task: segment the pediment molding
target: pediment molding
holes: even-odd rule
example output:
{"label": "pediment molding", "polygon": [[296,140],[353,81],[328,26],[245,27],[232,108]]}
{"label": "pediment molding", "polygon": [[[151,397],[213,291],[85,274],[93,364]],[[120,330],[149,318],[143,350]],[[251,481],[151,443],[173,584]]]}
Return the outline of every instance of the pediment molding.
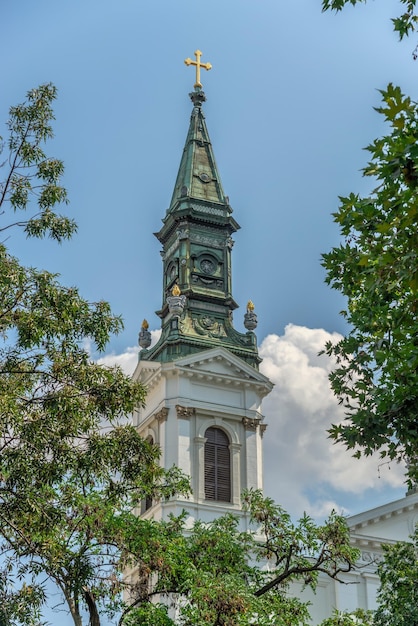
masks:
{"label": "pediment molding", "polygon": [[156,361],[140,361],[133,375],[134,380],[138,380],[150,390],[160,383],[162,377],[177,375],[193,379],[207,384],[227,386],[234,388],[254,388],[261,398],[269,394],[274,385],[267,377],[223,347],[218,347],[169,362],[163,363]]}
{"label": "pediment molding", "polygon": [[415,493],[400,499],[350,517],[347,520],[352,539],[357,545],[376,542],[376,546],[385,543],[392,543],[392,529],[395,525],[398,529],[403,527],[405,534],[404,540],[408,540],[408,536],[413,533],[414,526],[418,521],[418,494]]}
{"label": "pediment molding", "polygon": [[270,392],[273,387],[273,385],[268,378],[240,359],[224,348],[220,347],[179,359],[171,364],[164,364],[163,370],[167,372],[174,369],[179,375],[211,384],[235,387],[255,387],[258,394],[262,397]]}

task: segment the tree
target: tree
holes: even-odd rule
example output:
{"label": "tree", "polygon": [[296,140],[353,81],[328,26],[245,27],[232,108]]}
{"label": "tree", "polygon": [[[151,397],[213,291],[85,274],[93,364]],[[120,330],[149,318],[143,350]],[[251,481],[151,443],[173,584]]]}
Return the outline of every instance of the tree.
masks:
{"label": "tree", "polygon": [[[52,121],[54,118],[52,104],[57,94],[56,87],[49,83],[28,91],[26,102],[10,108],[10,117],[7,125],[9,133],[7,143],[9,158],[0,165],[7,168],[3,181],[0,184],[0,215],[5,215],[7,206],[20,215],[29,209],[31,200],[35,198],[37,209],[33,216],[1,225],[0,233],[16,226],[22,227],[28,236],[42,237],[46,235],[58,241],[70,238],[76,231],[75,221],[56,213],[55,206],[67,202],[67,190],[59,183],[65,169],[61,160],[47,157],[42,147],[45,142],[53,137]],[[4,149],[5,145],[0,137],[0,154]]]}
{"label": "tree", "polygon": [[[76,288],[64,288],[52,273],[22,266],[8,251],[3,242],[0,246],[0,546],[8,581],[0,583],[1,619],[8,624],[39,624],[38,616],[45,594],[42,580],[51,579],[61,589],[76,625],[82,625],[81,606],[85,605],[92,626],[100,624],[99,607],[112,612],[118,599],[118,544],[113,541],[108,529],[117,517],[146,497],[164,497],[176,491],[187,492],[188,482],[175,470],[166,473],[159,467],[159,450],[141,438],[133,427],[124,422],[125,416],[144,402],[145,390],[116,368],[105,368],[92,361],[85,339],[101,352],[112,334],[121,331],[123,320],[112,314],[106,302],[90,303],[81,297]],[[57,213],[57,207],[67,200],[67,192],[59,183],[64,169],[62,163],[45,155],[43,145],[52,135],[52,103],[57,93],[53,85],[45,85],[29,92],[26,102],[10,110],[8,149],[9,157],[3,164],[7,172],[0,187],[1,231],[19,226],[31,237],[50,237],[58,241],[71,237],[76,229],[74,222]],[[32,208],[33,200],[37,207],[29,219],[21,218]]]}
{"label": "tree", "polygon": [[418,623],[418,526],[411,538],[413,542],[400,542],[393,545],[383,545],[384,559],[379,563],[378,572],[380,579],[380,587],[378,593],[378,608],[375,615],[374,622],[375,626],[412,626]]}
{"label": "tree", "polygon": [[347,336],[336,344],[326,345],[326,352],[336,357],[338,366],[330,377],[332,388],[346,408],[346,421],[331,427],[330,434],[335,440],[343,442],[349,449],[358,448],[356,455],[370,454],[379,449],[382,458],[407,460],[410,481],[418,480],[418,297],[417,245],[418,203],[418,130],[417,123],[418,105],[402,94],[400,88],[391,86],[381,92],[383,105],[377,110],[390,126],[390,133],[367,146],[372,158],[363,171],[365,176],[376,178],[379,184],[367,198],[353,194],[340,198],[341,206],[334,215],[345,241],[322,258],[327,272],[326,282],[346,296],[348,301],[347,310],[343,314],[352,328]]}
{"label": "tree", "polygon": [[24,624],[28,626],[39,626],[41,617],[41,608],[45,601],[45,595],[42,588],[37,585],[23,584],[19,589],[15,589],[10,576],[10,571],[8,567],[3,567],[0,571],[0,596],[1,600],[0,615],[0,626],[16,626],[20,624]]}
{"label": "tree", "polygon": [[[351,449],[358,448],[355,455],[370,454],[378,450],[382,458],[406,460],[409,486],[418,481],[418,387],[417,368],[418,362],[417,321],[418,303],[417,236],[418,210],[417,198],[418,176],[418,105],[402,93],[399,87],[390,84],[381,93],[383,104],[378,110],[390,127],[390,132],[367,147],[372,158],[362,173],[377,179],[378,185],[368,197],[362,198],[355,194],[340,198],[341,206],[334,216],[345,242],[322,257],[327,273],[327,282],[348,298],[347,310],[342,312],[353,329],[336,345],[326,345],[326,353],[336,355],[338,367],[330,376],[332,388],[346,408],[346,422],[331,426],[330,435]],[[379,607],[375,615],[365,617],[366,622],[380,626],[411,626],[418,623],[418,557],[418,532],[416,528],[413,544],[403,542],[384,547],[384,558],[377,568],[381,583],[378,594]],[[416,0],[401,0],[407,11],[392,21],[400,39],[417,30]],[[323,10],[332,9],[339,11],[348,3],[354,5],[363,0],[323,0]],[[321,626],[358,623],[346,614],[327,619]],[[417,59],[417,47],[412,55]]]}
{"label": "tree", "polygon": [[[400,0],[400,4],[405,5],[405,12],[398,17],[392,19],[394,31],[398,33],[401,40],[416,30],[418,25],[418,15],[414,12],[416,4],[416,0]],[[355,5],[361,2],[366,2],[366,0],[322,0],[322,5],[323,11],[330,10],[340,11],[348,4]],[[414,59],[416,56],[414,52]]]}
{"label": "tree", "polygon": [[[349,546],[349,531],[344,519],[333,513],[323,525],[318,526],[306,515],[295,524],[281,507],[268,498],[263,498],[261,491],[249,491],[244,496],[244,505],[247,510],[252,531],[240,531],[238,518],[229,513],[207,524],[197,520],[192,529],[186,529],[184,518],[167,522],[165,535],[150,535],[145,547],[140,536],[130,531],[122,566],[138,568],[132,583],[132,604],[126,618],[121,623],[131,626],[154,624],[173,625],[168,609],[171,600],[177,607],[177,617],[183,626],[249,626],[255,623],[259,626],[285,626],[309,624],[308,608],[306,604],[288,594],[289,584],[295,580],[315,589],[320,572],[339,581],[342,574],[349,572],[358,556],[358,551]],[[166,604],[150,604],[150,598],[166,599]]]}

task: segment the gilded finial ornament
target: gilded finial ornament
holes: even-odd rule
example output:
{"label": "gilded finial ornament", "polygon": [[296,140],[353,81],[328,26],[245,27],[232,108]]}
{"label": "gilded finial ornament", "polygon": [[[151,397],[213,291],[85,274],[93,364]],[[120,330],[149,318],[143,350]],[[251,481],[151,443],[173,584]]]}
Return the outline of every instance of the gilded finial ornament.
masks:
{"label": "gilded finial ornament", "polygon": [[184,308],[186,303],[186,295],[181,295],[181,291],[178,285],[179,284],[175,284],[171,291],[172,296],[167,296],[167,302],[170,313],[175,317],[180,317],[183,313]]}
{"label": "gilded finial ornament", "polygon": [[149,325],[146,319],[144,319],[142,323],[140,332],[138,337],[138,341],[139,345],[142,349],[147,349],[150,347],[151,343],[151,334],[149,330],[148,331]]}
{"label": "gilded finial ornament", "polygon": [[255,308],[253,303],[250,299],[247,304],[246,312],[244,315],[244,324],[245,328],[249,331],[254,331],[257,326],[258,323],[257,316],[254,312],[254,308]]}
{"label": "gilded finial ornament", "polygon": [[213,66],[209,63],[201,63],[200,59],[202,54],[201,50],[196,50],[194,54],[196,58],[196,62],[189,58],[185,59],[184,63],[188,66],[193,65],[196,67],[196,81],[194,85],[195,88],[202,88],[202,85],[200,81],[200,68],[205,68],[208,72]]}

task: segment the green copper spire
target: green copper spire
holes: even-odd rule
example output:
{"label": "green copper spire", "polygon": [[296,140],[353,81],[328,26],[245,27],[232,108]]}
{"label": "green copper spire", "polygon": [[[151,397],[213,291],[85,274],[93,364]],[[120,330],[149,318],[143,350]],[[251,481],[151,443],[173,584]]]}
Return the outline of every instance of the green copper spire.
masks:
{"label": "green copper spire", "polygon": [[[245,323],[248,332],[242,333],[235,330],[232,323],[232,311],[238,307],[232,296],[231,252],[233,245],[232,234],[240,228],[233,217],[228,197],[224,193],[201,105],[206,99],[201,87],[195,84],[195,89],[190,95],[193,106],[188,132],[170,205],[163,220],[163,226],[156,236],[162,245],[163,269],[163,302],[161,310],[157,312],[162,321],[162,333],[158,342],[152,349],[143,349],[140,354],[140,360],[173,361],[186,355],[221,346],[229,350],[256,368],[261,360],[258,356],[256,337],[252,330],[256,324],[256,317],[252,310],[246,314]],[[149,332],[142,327],[139,344],[145,348]],[[252,321],[247,320],[249,314]]]}
{"label": "green copper spire", "polygon": [[169,211],[175,211],[181,199],[185,197],[223,204],[227,202],[214,156],[201,103],[205,101],[205,94],[199,90],[195,90],[190,96],[194,105],[191,117],[189,129],[170,205]]}

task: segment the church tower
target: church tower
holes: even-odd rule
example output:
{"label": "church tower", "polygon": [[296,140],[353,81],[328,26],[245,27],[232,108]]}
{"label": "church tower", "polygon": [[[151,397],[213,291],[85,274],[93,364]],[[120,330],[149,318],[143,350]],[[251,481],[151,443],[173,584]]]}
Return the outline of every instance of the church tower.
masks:
{"label": "church tower", "polygon": [[238,307],[232,295],[232,236],[239,228],[224,190],[216,163],[202,108],[206,98],[200,82],[200,68],[210,69],[210,64],[200,63],[201,52],[195,51],[196,61],[186,59],[185,64],[196,66],[196,82],[190,97],[193,105],[188,132],[170,204],[162,221],[162,228],[155,234],[162,246],[163,274],[162,307],[157,313],[161,320],[161,336],[152,348],[148,324],[144,319],[139,337],[140,351],[138,364],[133,377],[147,388],[146,407],[138,409],[134,416],[134,422],[140,434],[161,447],[161,463],[167,469],[175,465],[191,477],[192,495],[188,498],[178,497],[170,501],[142,503],[141,514],[164,520],[170,513],[178,514],[185,509],[191,518],[208,521],[228,511],[239,513],[241,509],[241,494],[244,489],[262,488],[262,438],[265,426],[261,412],[261,400],[272,388],[270,381],[258,371],[260,360],[254,330],[258,322],[252,303],[248,303],[243,322],[247,332],[241,333],[233,327],[233,311]]}

